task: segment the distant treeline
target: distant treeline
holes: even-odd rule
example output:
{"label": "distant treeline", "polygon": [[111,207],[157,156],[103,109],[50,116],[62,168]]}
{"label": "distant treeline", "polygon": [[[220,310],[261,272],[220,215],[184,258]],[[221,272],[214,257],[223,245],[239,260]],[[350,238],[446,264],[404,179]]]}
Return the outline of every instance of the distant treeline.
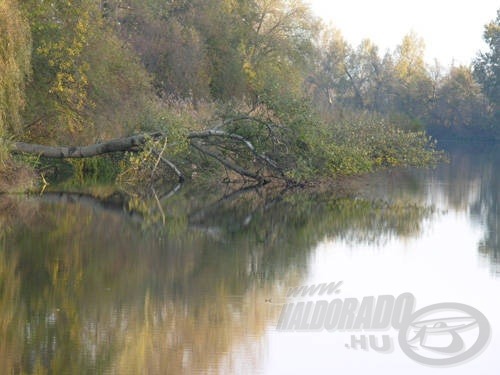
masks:
{"label": "distant treeline", "polygon": [[348,44],[339,31],[326,28],[310,15],[309,9],[298,1],[269,0],[245,1],[200,0],[190,1],[145,1],[105,1],[106,17],[114,23],[120,35],[139,55],[144,65],[153,76],[155,88],[162,94],[194,99],[224,100],[245,97],[258,100],[259,95],[280,90],[306,90],[323,111],[337,113],[347,110],[376,112],[404,125],[423,127],[444,135],[480,137],[499,136],[500,109],[500,9],[496,19],[485,27],[484,38],[490,50],[482,53],[468,66],[443,67],[437,61],[430,66],[424,62],[425,45],[416,34],[406,35],[394,52],[383,55],[369,39],[354,47]]}

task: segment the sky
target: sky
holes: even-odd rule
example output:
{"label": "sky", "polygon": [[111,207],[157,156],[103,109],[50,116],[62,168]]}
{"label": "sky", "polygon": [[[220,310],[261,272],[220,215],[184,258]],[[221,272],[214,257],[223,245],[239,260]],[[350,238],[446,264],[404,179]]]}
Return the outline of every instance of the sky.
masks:
{"label": "sky", "polygon": [[426,62],[431,63],[436,59],[443,65],[448,66],[452,63],[468,65],[479,50],[487,50],[482,38],[485,25],[496,17],[496,12],[500,7],[500,0],[481,0],[471,1],[449,0],[416,0],[412,1],[402,0],[306,0],[311,6],[313,12],[327,23],[340,30],[348,42],[353,45],[357,45],[362,39],[369,38],[379,46],[382,55],[388,50],[393,51],[407,33],[412,31],[424,39],[426,47]]}

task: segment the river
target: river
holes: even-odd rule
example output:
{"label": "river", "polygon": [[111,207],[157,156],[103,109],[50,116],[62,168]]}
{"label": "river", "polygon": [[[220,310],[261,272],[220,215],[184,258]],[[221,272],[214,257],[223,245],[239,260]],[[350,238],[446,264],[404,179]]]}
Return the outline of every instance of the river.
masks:
{"label": "river", "polygon": [[[300,192],[281,194],[250,190],[221,198],[215,191],[201,198],[185,187],[149,206],[135,200],[124,203],[118,198],[100,201],[82,194],[49,193],[39,196],[0,196],[0,373],[73,374],[333,374],[499,374],[500,363],[500,146],[492,144],[457,145],[447,145],[450,161],[431,170],[390,170],[360,180],[360,191],[341,197],[323,192]],[[414,304],[397,324],[396,309],[386,307],[381,314],[392,320],[375,327],[376,304],[385,299],[396,305],[406,297]],[[326,320],[313,329],[310,324],[320,303],[342,306],[325,314],[331,319],[339,311],[337,326],[327,330]],[[287,296],[290,288],[323,284],[336,287],[329,291]],[[459,320],[472,322],[466,330],[455,326]],[[353,316],[346,305],[357,306]],[[278,329],[279,319],[290,320]],[[421,318],[440,313],[439,318]],[[286,316],[284,306],[292,310]]]}

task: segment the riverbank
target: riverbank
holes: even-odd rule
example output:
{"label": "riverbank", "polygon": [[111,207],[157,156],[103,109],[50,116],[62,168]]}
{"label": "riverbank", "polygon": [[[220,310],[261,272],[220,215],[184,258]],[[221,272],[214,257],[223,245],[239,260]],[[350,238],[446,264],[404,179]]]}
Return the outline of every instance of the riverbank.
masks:
{"label": "riverbank", "polygon": [[33,169],[26,165],[19,163],[9,161],[0,166],[0,194],[5,193],[25,193],[34,190],[38,184],[39,178]]}

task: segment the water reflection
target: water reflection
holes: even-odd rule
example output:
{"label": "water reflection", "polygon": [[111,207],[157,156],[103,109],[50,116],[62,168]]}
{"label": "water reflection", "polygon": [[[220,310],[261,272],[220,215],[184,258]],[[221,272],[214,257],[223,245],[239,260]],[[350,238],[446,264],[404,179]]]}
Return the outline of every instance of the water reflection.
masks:
{"label": "water reflection", "polygon": [[472,223],[480,227],[484,232],[484,237],[478,245],[479,252],[485,256],[492,265],[493,270],[497,268],[500,261],[500,236],[498,235],[500,227],[500,148],[498,144],[492,143],[475,143],[469,144],[451,143],[445,145],[451,162],[443,164],[434,170],[428,171],[409,170],[385,172],[374,177],[374,182],[370,189],[369,196],[382,197],[386,199],[402,199],[415,202],[421,205],[430,205],[438,211],[450,211],[467,213]]}
{"label": "water reflection", "polygon": [[478,250],[494,265],[498,260],[500,245],[498,238],[499,201],[498,150],[482,148],[484,153],[452,151],[452,163],[430,172],[396,172],[380,175],[378,183],[371,181],[372,191],[364,197],[336,198],[324,193],[286,193],[263,190],[254,190],[222,197],[215,192],[202,198],[186,188],[162,201],[160,210],[156,202],[126,201],[114,198],[99,202],[85,195],[49,194],[42,197],[0,197],[0,373],[108,374],[253,373],[260,369],[267,350],[265,340],[269,327],[276,323],[286,289],[310,278],[311,264],[321,251],[318,245],[335,241],[356,248],[389,246],[394,239],[419,239],[427,226],[447,211],[466,212],[485,233]]}
{"label": "water reflection", "polygon": [[449,166],[441,167],[441,171],[436,172],[436,176],[441,176],[442,185],[449,188],[444,192],[449,197],[449,203],[455,210],[463,210],[469,214],[472,221],[482,228],[484,232],[483,238],[478,245],[479,252],[487,257],[492,266],[492,272],[497,272],[500,256],[500,239],[499,235],[500,223],[500,210],[499,206],[500,198],[500,147],[496,144],[483,143],[470,145],[464,149],[464,147],[451,147],[452,162]]}
{"label": "water reflection", "polygon": [[2,242],[0,256],[2,291],[2,338],[1,349],[3,373],[174,373],[201,373],[222,368],[230,372],[235,363],[229,353],[234,350],[257,351],[255,338],[262,336],[269,322],[276,319],[283,290],[289,285],[299,282],[306,272],[309,254],[316,244],[327,236],[372,241],[382,236],[407,236],[418,234],[418,224],[430,211],[413,205],[395,205],[358,199],[334,199],[325,195],[277,195],[273,192],[251,191],[246,194],[212,200],[208,205],[179,194],[164,203],[165,226],[148,223],[109,202],[104,204],[82,195],[49,194],[41,198],[23,198],[1,197]]}
{"label": "water reflection", "polygon": [[350,350],[351,335],[374,335],[380,339],[380,332],[367,331],[345,332],[277,332],[271,328],[267,336],[269,359],[263,363],[262,372],[266,374],[338,373],[363,374],[374,372],[388,374],[434,374],[447,372],[454,374],[497,374],[499,366],[498,357],[500,342],[498,335],[500,308],[497,297],[500,290],[500,280],[498,270],[498,242],[491,234],[497,233],[499,187],[495,172],[498,167],[498,147],[483,144],[470,149],[450,147],[451,163],[432,171],[392,171],[376,175],[364,195],[396,201],[410,201],[420,206],[432,205],[434,214],[424,218],[417,236],[408,237],[392,236],[383,243],[351,243],[339,238],[328,239],[320,243],[311,254],[308,271],[301,285],[310,285],[342,279],[344,284],[340,298],[362,298],[366,296],[395,295],[410,292],[416,296],[417,309],[444,302],[458,302],[474,307],[486,316],[492,326],[492,338],[484,352],[472,360],[450,368],[435,368],[422,365],[409,359],[398,346],[398,330],[383,332],[396,343],[390,355],[381,355],[371,350]]}
{"label": "water reflection", "polygon": [[494,268],[498,265],[500,258],[500,239],[499,235],[500,223],[500,210],[499,206],[500,198],[500,147],[496,144],[483,143],[470,145],[466,148],[456,146],[451,148],[453,160],[452,164],[446,168],[446,174],[449,187],[447,194],[451,197],[450,202],[455,209],[462,209],[468,212],[472,220],[484,229],[484,236],[479,245],[480,253],[488,257]]}

